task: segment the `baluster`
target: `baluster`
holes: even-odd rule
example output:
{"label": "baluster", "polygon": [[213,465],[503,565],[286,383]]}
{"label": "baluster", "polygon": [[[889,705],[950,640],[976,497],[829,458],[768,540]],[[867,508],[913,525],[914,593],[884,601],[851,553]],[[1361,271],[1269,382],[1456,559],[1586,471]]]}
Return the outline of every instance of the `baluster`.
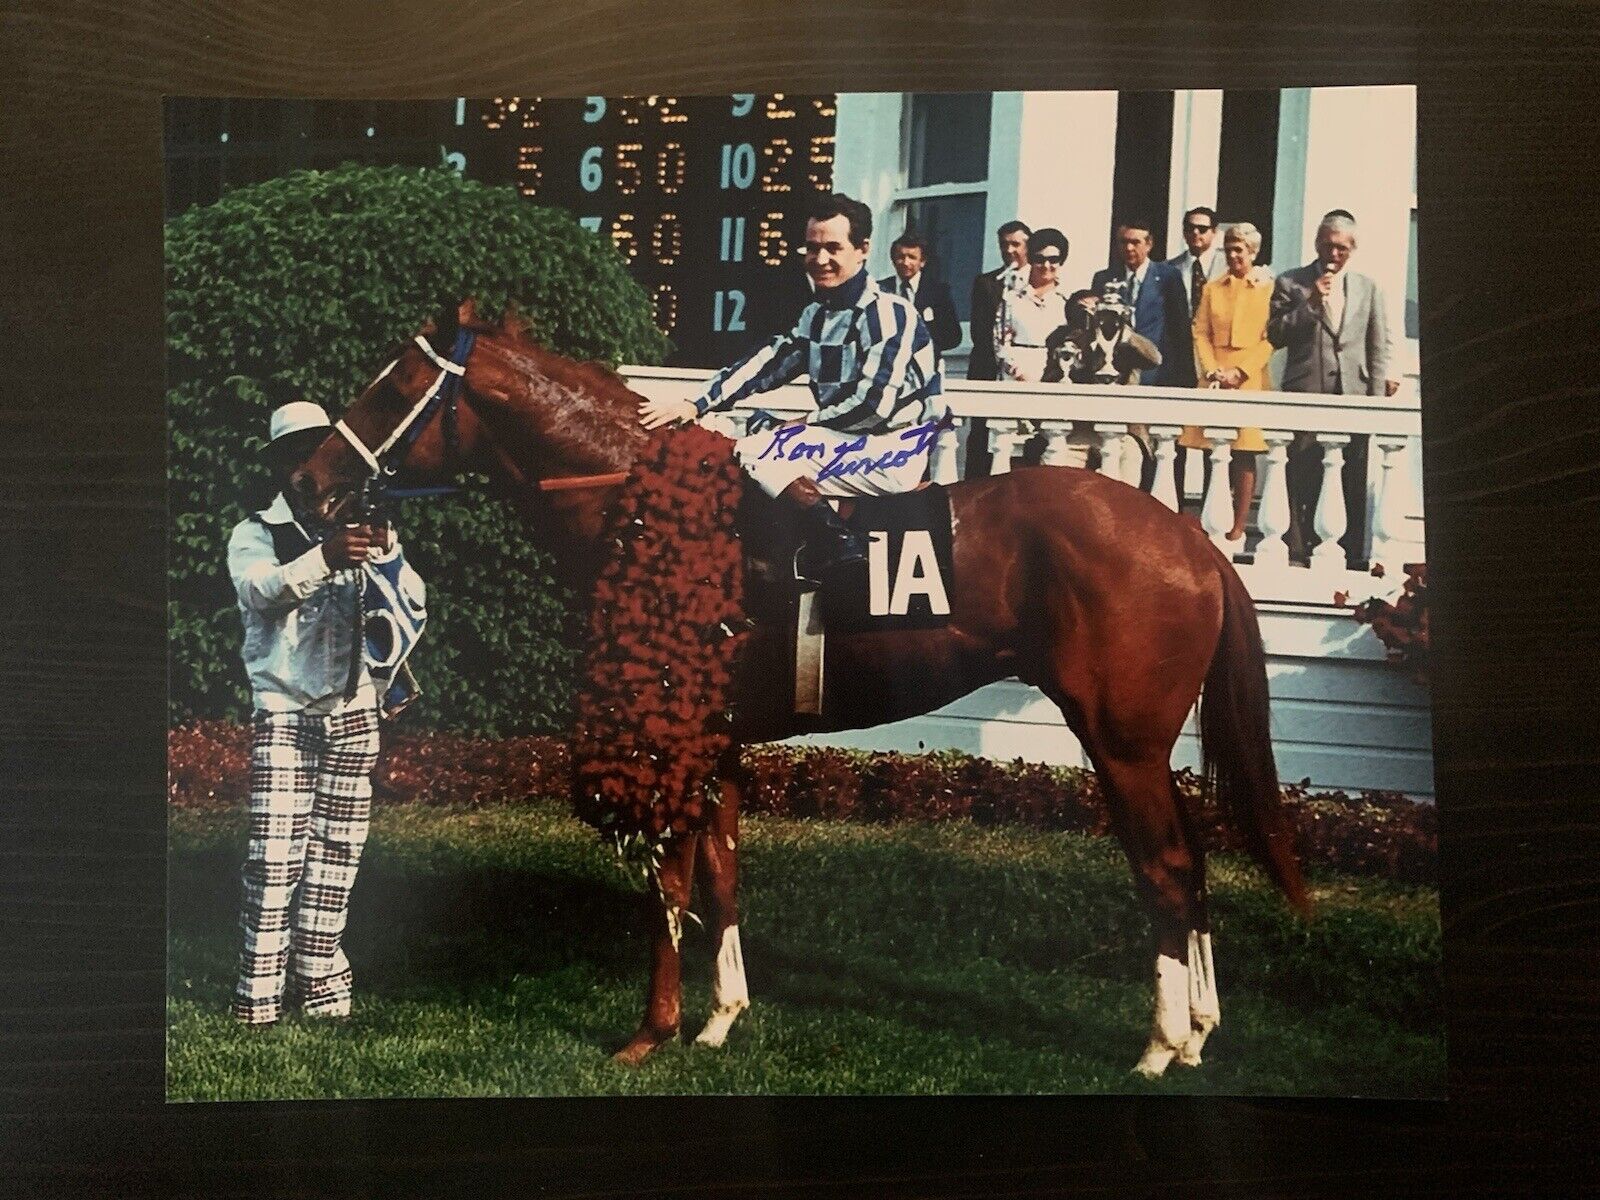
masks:
{"label": "baluster", "polygon": [[1258,524],[1262,537],[1254,552],[1254,563],[1259,566],[1287,567],[1289,563],[1287,546],[1283,539],[1290,526],[1290,510],[1286,477],[1287,447],[1294,435],[1290,432],[1267,430],[1262,434],[1269,448],[1264,457],[1262,493],[1258,515]]}
{"label": "baluster", "polygon": [[1125,451],[1127,424],[1115,422],[1094,422],[1093,429],[1099,444],[1101,459],[1099,474],[1121,481],[1125,479],[1122,461]]}
{"label": "baluster", "polygon": [[1068,437],[1071,427],[1071,422],[1047,421],[1041,423],[1041,431],[1045,439],[1045,448],[1041,457],[1041,462],[1046,465],[1082,466],[1082,460],[1072,453],[1073,448],[1068,444]]}
{"label": "baluster", "polygon": [[1233,514],[1229,469],[1231,458],[1231,443],[1238,435],[1237,428],[1205,427],[1203,433],[1210,445],[1210,460],[1212,468],[1201,511],[1201,524],[1210,539],[1229,559],[1236,550],[1242,549],[1242,545],[1229,542],[1225,535],[1232,528]]}
{"label": "baluster", "polygon": [[1350,442],[1350,434],[1318,434],[1316,439],[1323,447],[1323,473],[1314,521],[1314,530],[1320,540],[1311,555],[1312,567],[1332,571],[1345,570],[1347,563],[1344,549],[1338,542],[1347,530],[1347,513],[1341,475],[1344,458],[1343,447]]}
{"label": "baluster", "polygon": [[1383,453],[1378,500],[1373,523],[1371,561],[1383,563],[1387,572],[1397,575],[1407,560],[1406,547],[1412,544],[1407,518],[1414,485],[1410,475],[1409,445],[1407,439],[1384,436],[1374,439]]}
{"label": "baluster", "polygon": [[959,446],[961,439],[958,427],[965,420],[951,416],[944,421],[936,434],[930,456],[929,476],[932,483],[949,484],[957,482],[960,477]]}
{"label": "baluster", "polygon": [[1156,425],[1151,427],[1150,432],[1154,441],[1155,473],[1151,494],[1174,512],[1180,510],[1174,465],[1177,453],[1181,452],[1176,445],[1176,439],[1181,433],[1181,426]]}
{"label": "baluster", "polygon": [[990,471],[991,475],[1009,473],[1012,469],[1012,460],[1019,442],[1023,436],[1016,421],[991,421],[989,425],[990,445],[992,460]]}

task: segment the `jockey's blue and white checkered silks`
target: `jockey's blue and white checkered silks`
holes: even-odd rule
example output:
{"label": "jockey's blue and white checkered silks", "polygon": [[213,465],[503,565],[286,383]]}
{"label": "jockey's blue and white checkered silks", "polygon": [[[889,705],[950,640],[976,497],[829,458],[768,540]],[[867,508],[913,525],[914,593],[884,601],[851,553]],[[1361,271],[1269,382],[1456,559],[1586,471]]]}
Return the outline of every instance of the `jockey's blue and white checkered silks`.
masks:
{"label": "jockey's blue and white checkered silks", "polygon": [[813,300],[801,313],[793,328],[759,347],[748,356],[715,375],[695,404],[699,413],[728,408],[749,395],[761,394],[808,374],[818,407],[808,423],[837,431],[858,434],[882,434],[935,420],[942,388],[942,369],[929,331],[909,301],[883,290],[868,276],[854,302],[842,304]]}

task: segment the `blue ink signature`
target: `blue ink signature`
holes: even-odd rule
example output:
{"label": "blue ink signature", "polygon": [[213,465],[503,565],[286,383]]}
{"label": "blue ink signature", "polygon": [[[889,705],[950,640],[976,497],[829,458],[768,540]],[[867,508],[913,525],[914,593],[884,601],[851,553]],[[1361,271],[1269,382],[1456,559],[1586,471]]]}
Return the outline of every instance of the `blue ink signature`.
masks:
{"label": "blue ink signature", "polygon": [[[877,472],[902,467],[916,457],[929,451],[939,432],[954,425],[947,413],[941,418],[906,429],[900,433],[899,440],[912,444],[876,456],[859,454],[867,445],[866,434],[835,442],[831,455],[818,472],[818,480]],[[802,424],[785,426],[773,431],[771,439],[758,458],[792,461],[826,457],[830,452],[827,440],[802,440],[801,435],[809,431],[811,427]]]}

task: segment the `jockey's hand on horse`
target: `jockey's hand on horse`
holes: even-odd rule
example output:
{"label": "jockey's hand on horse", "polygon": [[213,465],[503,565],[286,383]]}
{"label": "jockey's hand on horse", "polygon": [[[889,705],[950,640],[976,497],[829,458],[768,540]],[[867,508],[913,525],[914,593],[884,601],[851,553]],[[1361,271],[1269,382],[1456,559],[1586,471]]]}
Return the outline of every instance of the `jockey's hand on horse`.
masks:
{"label": "jockey's hand on horse", "polygon": [[387,548],[387,533],[365,525],[346,525],[337,529],[321,543],[323,555],[330,568],[337,570],[356,566],[365,562],[376,549]]}
{"label": "jockey's hand on horse", "polygon": [[648,399],[639,405],[639,415],[641,423],[646,430],[653,430],[669,424],[694,420],[698,415],[698,411],[693,401],[677,399]]}

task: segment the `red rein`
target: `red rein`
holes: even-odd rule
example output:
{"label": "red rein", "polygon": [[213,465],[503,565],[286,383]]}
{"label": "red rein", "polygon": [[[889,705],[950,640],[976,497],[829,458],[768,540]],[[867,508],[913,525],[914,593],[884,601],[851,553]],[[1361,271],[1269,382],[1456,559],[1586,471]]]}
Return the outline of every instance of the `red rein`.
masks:
{"label": "red rein", "polygon": [[540,480],[538,486],[540,491],[565,491],[614,486],[625,482],[628,476],[626,472],[616,472],[607,474],[545,479]]}

